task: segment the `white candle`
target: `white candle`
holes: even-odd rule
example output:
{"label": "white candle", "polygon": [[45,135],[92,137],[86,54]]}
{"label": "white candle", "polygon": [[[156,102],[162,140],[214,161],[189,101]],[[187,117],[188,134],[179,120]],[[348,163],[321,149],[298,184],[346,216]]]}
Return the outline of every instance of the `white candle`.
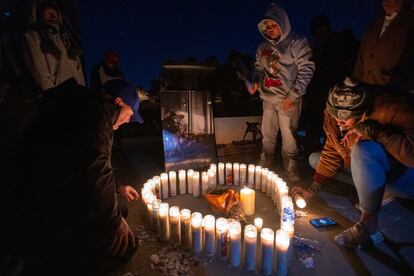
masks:
{"label": "white candle", "polygon": [[234,267],[236,267],[240,266],[241,259],[240,254],[241,256],[241,225],[239,221],[233,220],[231,222],[230,220],[228,227],[230,242],[230,265]]}
{"label": "white candle", "polygon": [[254,220],[254,224],[257,229],[258,232],[260,232],[263,226],[263,219],[261,218],[255,218]]}
{"label": "white candle", "polygon": [[262,170],[261,187],[261,191],[264,193],[266,193],[267,189],[267,176],[269,172],[270,171],[266,168],[263,168]]}
{"label": "white candle", "polygon": [[155,199],[157,200],[153,200],[152,205],[152,215],[153,225],[153,229],[155,232],[159,232],[159,220],[158,215],[159,211],[159,207],[161,203],[161,200],[159,199]]}
{"label": "white candle", "polygon": [[215,163],[211,163],[210,165],[210,169],[213,170],[217,175],[217,165]]}
{"label": "white candle", "polygon": [[240,167],[239,163],[233,163],[233,175],[234,185],[240,185]]}
{"label": "white candle", "polygon": [[306,202],[302,195],[296,194],[295,197],[295,202],[297,207],[301,209],[302,209],[306,207]]}
{"label": "white candle", "polygon": [[150,228],[152,229],[154,225],[154,223],[152,215],[153,210],[152,205],[152,201],[151,203],[147,203],[147,209],[148,223]]}
{"label": "white candle", "polygon": [[260,166],[256,166],[255,169],[255,189],[257,190],[261,190],[262,171],[262,167]]}
{"label": "white candle", "polygon": [[[291,201],[292,201],[290,197],[288,195],[288,188],[285,182],[278,182],[278,198],[277,207],[280,214],[281,216],[283,211],[282,201],[283,203],[283,198],[287,197],[290,198],[286,200]],[[292,209],[293,207],[293,201],[292,203]]]}
{"label": "white candle", "polygon": [[288,233],[290,237],[293,237],[294,233],[294,224],[290,222],[284,221],[281,224],[281,229]]}
{"label": "white candle", "polygon": [[225,181],[224,167],[224,163],[220,163],[222,162],[218,163],[218,173],[219,185],[224,185]]}
{"label": "white candle", "polygon": [[202,173],[202,179],[201,190],[201,194],[204,195],[208,189],[208,182],[209,178],[207,173],[208,172],[204,171]]}
{"label": "white candle", "polygon": [[220,218],[216,219],[216,227],[217,247],[217,255],[219,259],[223,260],[227,258],[228,254],[229,245],[228,242],[228,222],[226,218]]}
{"label": "white candle", "polygon": [[254,178],[255,166],[253,164],[249,164],[248,169],[248,177],[247,186],[250,188],[254,188]]}
{"label": "white candle", "polygon": [[228,185],[232,185],[233,183],[233,176],[232,163],[226,163],[226,184]]}
{"label": "white candle", "polygon": [[201,228],[202,222],[202,214],[198,212],[194,212],[191,216],[191,222],[192,242],[192,247],[193,251],[195,254],[199,254],[202,250],[202,226]]}
{"label": "white candle", "polygon": [[154,176],[153,179],[155,186],[155,193],[158,199],[161,199],[161,183],[160,183],[161,181],[160,176]]}
{"label": "white candle", "polygon": [[251,216],[255,214],[255,192],[254,190],[247,187],[246,187],[240,190],[240,199],[242,207],[243,210],[246,216]]}
{"label": "white candle", "polygon": [[193,190],[192,188],[193,192],[193,196],[195,197],[199,197],[200,195],[200,175],[198,171],[196,171],[195,173],[194,171],[193,180]]}
{"label": "white candle", "polygon": [[169,178],[170,192],[170,196],[176,196],[177,192],[177,181],[176,172],[174,171],[170,171],[169,174]]}
{"label": "white candle", "polygon": [[273,171],[269,171],[268,175],[267,176],[267,181],[266,196],[270,197],[271,195],[272,190],[272,186],[273,180],[272,182],[273,176],[275,173]]}
{"label": "white candle", "polygon": [[214,189],[214,188],[216,185],[216,174],[215,170],[210,168],[208,171],[208,183],[209,189]]}
{"label": "white candle", "polygon": [[288,263],[288,253],[290,241],[289,234],[285,231],[280,229],[276,233],[276,237],[277,265],[277,269],[278,275],[282,276],[287,275]]}
{"label": "white candle", "polygon": [[247,183],[247,175],[246,164],[240,164],[240,184],[241,186],[245,186]]}
{"label": "white candle", "polygon": [[167,199],[169,196],[169,190],[168,175],[167,173],[163,173],[160,175],[161,179],[161,183],[162,199]]}
{"label": "white candle", "polygon": [[271,188],[271,198],[274,203],[276,199],[277,201],[277,197],[275,200],[275,194],[277,191],[277,183],[276,185],[277,181],[275,180],[279,179],[278,175],[276,174],[274,174],[271,180],[272,181]]}
{"label": "white candle", "polygon": [[282,208],[281,219],[281,225],[283,222],[287,222],[293,225],[294,223],[295,218],[294,207],[292,200],[290,196],[285,195],[285,196],[282,197],[281,204]]}
{"label": "white candle", "polygon": [[169,218],[169,204],[167,203],[161,203],[159,207],[159,211],[158,215],[160,228],[160,237],[161,241],[168,241],[170,237]]}
{"label": "white candle", "polygon": [[213,256],[215,253],[215,242],[216,244],[215,235],[215,217],[211,215],[206,215],[204,218],[205,247],[205,251],[207,256]]}
{"label": "white candle", "polygon": [[246,225],[244,229],[244,234],[245,256],[245,265],[247,270],[250,271],[254,271],[256,268],[256,259],[257,237],[257,230],[255,226],[253,225]]}
{"label": "white candle", "polygon": [[273,248],[274,242],[274,232],[272,229],[268,228],[263,228],[261,232],[261,236],[262,258],[262,263],[261,267],[262,269],[262,273],[266,275],[270,275],[272,274],[273,254],[274,246]]}
{"label": "white candle", "polygon": [[191,245],[191,224],[190,226],[191,211],[188,209],[182,209],[180,213],[181,229],[181,236],[182,242],[184,247],[189,248]]}
{"label": "white candle", "polygon": [[171,240],[173,243],[178,244],[181,242],[181,230],[180,215],[180,211],[178,206],[172,206],[174,207],[170,207],[169,211],[170,229],[170,234]]}
{"label": "white candle", "polygon": [[185,194],[187,193],[186,184],[186,171],[184,170],[180,170],[178,171],[179,179],[179,190],[180,194]]}
{"label": "white candle", "polygon": [[190,169],[188,170],[187,171],[187,177],[188,189],[188,193],[191,194],[193,193],[193,180],[194,170]]}

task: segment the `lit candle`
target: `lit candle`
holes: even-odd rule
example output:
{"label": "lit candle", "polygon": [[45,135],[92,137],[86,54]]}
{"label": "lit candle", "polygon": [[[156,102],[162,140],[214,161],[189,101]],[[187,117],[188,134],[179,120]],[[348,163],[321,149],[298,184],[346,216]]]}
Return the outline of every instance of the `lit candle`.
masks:
{"label": "lit candle", "polygon": [[241,186],[245,186],[247,183],[247,175],[246,164],[240,164],[240,184]]}
{"label": "lit candle", "polygon": [[168,241],[170,237],[169,218],[169,204],[167,203],[161,203],[159,207],[159,211],[158,216],[159,220],[160,232],[160,237],[161,241]]}
{"label": "lit candle", "polygon": [[240,222],[235,220],[231,220],[229,223],[228,227],[230,242],[230,265],[234,267],[236,267],[240,266],[241,244],[241,226]]}
{"label": "lit candle", "polygon": [[219,185],[224,185],[225,181],[224,168],[224,163],[220,163],[222,162],[218,163],[218,173]]}
{"label": "lit candle", "polygon": [[204,195],[208,189],[208,182],[209,178],[207,173],[208,172],[204,171],[202,173],[202,179],[201,190],[201,194]]}
{"label": "lit candle", "polygon": [[248,169],[248,175],[247,186],[250,188],[254,188],[254,178],[255,166],[253,164],[249,164]]}
{"label": "lit candle", "polygon": [[289,235],[286,231],[279,229],[276,233],[276,239],[277,269],[278,275],[282,276],[287,275],[288,265],[288,253],[290,241]]}
{"label": "lit candle", "polygon": [[292,200],[293,199],[289,196],[286,195],[282,197],[281,204],[282,208],[281,219],[281,225],[283,222],[287,222],[293,225],[294,223],[295,218],[294,207]]}
{"label": "lit candle", "polygon": [[200,175],[198,171],[195,171],[193,177],[193,187],[192,192],[193,190],[193,196],[195,197],[199,197],[200,195]]}
{"label": "lit candle", "polygon": [[261,190],[262,171],[262,167],[260,166],[256,166],[255,169],[255,189],[257,190]]}
{"label": "lit candle", "polygon": [[208,183],[209,189],[210,189],[214,188],[216,185],[216,173],[214,169],[210,168],[208,171],[208,181],[209,185]]}
{"label": "lit candle", "polygon": [[228,185],[232,185],[233,183],[233,178],[232,163],[226,163],[226,184]]}
{"label": "lit candle", "polygon": [[244,229],[244,234],[245,256],[245,265],[247,270],[250,271],[254,271],[256,268],[256,259],[257,237],[257,230],[255,226],[251,225],[246,225]]}
{"label": "lit candle", "polygon": [[184,247],[189,248],[191,245],[191,224],[190,226],[191,211],[188,209],[182,209],[180,213],[181,229],[182,242],[184,246]]}
{"label": "lit candle", "polygon": [[188,189],[188,193],[191,194],[193,193],[193,180],[194,170],[190,169],[188,170],[187,171],[187,177]]}
{"label": "lit candle", "polygon": [[199,254],[202,250],[202,226],[201,228],[202,222],[202,214],[198,212],[194,212],[191,216],[191,218],[192,246],[193,251],[195,254]]}
{"label": "lit candle", "polygon": [[228,222],[226,218],[220,218],[216,219],[216,227],[217,247],[217,255],[219,259],[224,260],[227,258],[228,254]]}
{"label": "lit candle", "polygon": [[272,182],[273,176],[275,173],[273,171],[269,171],[268,175],[267,176],[267,181],[266,196],[270,197],[271,195],[272,190],[272,186],[273,180]]}
{"label": "lit candle", "polygon": [[167,199],[169,196],[169,191],[168,174],[166,173],[161,173],[160,178],[161,176],[161,183],[162,199]]}
{"label": "lit candle", "polygon": [[153,225],[153,229],[155,232],[159,232],[159,220],[158,216],[160,204],[161,204],[161,200],[159,199],[154,199],[152,203],[152,215]]}
{"label": "lit candle", "polygon": [[204,218],[205,247],[205,251],[207,256],[213,256],[215,253],[215,242],[216,244],[215,235],[215,217],[211,215],[206,215]]}
{"label": "lit candle", "polygon": [[161,182],[160,176],[154,176],[153,179],[155,186],[155,193],[158,199],[161,199],[161,185],[160,180]]}
{"label": "lit candle", "polygon": [[154,225],[153,217],[152,214],[153,210],[152,205],[152,201],[151,203],[147,203],[147,212],[149,227],[152,229]]}
{"label": "lit candle", "polygon": [[288,233],[290,237],[293,237],[294,233],[294,224],[290,222],[286,221],[283,221],[281,224],[281,229]]}
{"label": "lit candle", "polygon": [[240,199],[242,207],[243,210],[246,216],[251,216],[255,214],[255,192],[254,190],[247,187],[246,187],[240,190]]}
{"label": "lit candle", "polygon": [[266,168],[263,168],[262,171],[261,187],[261,191],[264,193],[266,193],[267,189],[267,176],[269,172],[270,171]]}
{"label": "lit candle", "polygon": [[170,207],[169,211],[170,229],[170,234],[171,240],[173,243],[178,244],[181,242],[181,230],[180,215],[180,211],[178,206],[172,206],[174,207]]}
{"label": "lit candle", "polygon": [[268,228],[263,228],[261,232],[261,236],[262,258],[262,263],[261,267],[262,269],[262,273],[266,275],[270,275],[272,274],[273,254],[274,246],[273,248],[274,242],[274,232],[272,229]]}
{"label": "lit candle", "polygon": [[186,171],[184,170],[180,170],[178,171],[179,179],[179,190],[180,194],[186,194],[187,190],[186,192]]}
{"label": "lit candle", "polygon": [[271,180],[272,181],[271,188],[271,198],[273,202],[277,201],[277,197],[275,197],[275,196],[277,192],[277,179],[279,179],[279,176],[276,174],[274,174]]}
{"label": "lit candle", "polygon": [[[288,188],[285,182],[281,181],[279,181],[277,185],[278,185],[278,200],[277,207],[280,214],[282,214],[283,208],[282,204],[283,200],[283,198],[288,197],[289,197],[288,201],[292,201],[290,197],[288,195]],[[292,209],[293,207],[293,201],[292,203]]]}
{"label": "lit candle", "polygon": [[239,171],[240,173],[240,167],[239,163],[233,163],[233,175],[234,185],[239,185],[240,183],[240,176]]}
{"label": "lit candle", "polygon": [[296,194],[295,197],[295,202],[297,207],[301,209],[305,208],[306,206],[306,202],[302,195],[298,194]]}
{"label": "lit candle", "polygon": [[177,192],[177,185],[176,172],[174,171],[170,171],[169,174],[170,193],[170,196],[176,196]]}
{"label": "lit candle", "polygon": [[260,232],[263,226],[263,219],[261,218],[255,218],[254,220],[254,224],[257,229],[258,232]]}
{"label": "lit candle", "polygon": [[217,172],[217,164],[213,163],[210,164],[210,169],[214,171],[216,174]]}

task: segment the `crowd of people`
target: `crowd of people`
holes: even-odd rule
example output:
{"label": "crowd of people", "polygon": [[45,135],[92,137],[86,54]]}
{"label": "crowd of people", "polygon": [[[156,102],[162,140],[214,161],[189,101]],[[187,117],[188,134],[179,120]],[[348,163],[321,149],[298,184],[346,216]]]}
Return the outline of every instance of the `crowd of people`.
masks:
{"label": "crowd of people", "polygon": [[[263,103],[261,162],[263,166],[274,169],[277,137],[280,130],[283,170],[293,186],[292,194],[302,194],[306,199],[314,196],[340,172],[348,172],[351,176],[359,196],[360,220],[354,226],[335,237],[336,242],[348,248],[373,245],[383,239],[377,224],[377,217],[385,193],[404,198],[414,198],[414,103],[413,44],[414,13],[409,0],[382,0],[382,12],[367,30],[359,47],[351,31],[335,32],[331,29],[328,16],[315,16],[311,23],[314,44],[292,31],[288,15],[282,7],[273,3],[257,26],[264,39],[256,51],[255,76],[252,80],[243,77],[248,93],[255,94],[258,90]],[[36,8],[29,30],[25,31],[23,63],[32,81],[12,81],[4,64],[12,65],[19,61],[6,59],[5,50],[10,48],[2,33],[1,44],[1,105],[2,125],[10,125],[3,115],[18,111],[18,105],[12,105],[22,99],[13,99],[9,92],[24,82],[39,103],[18,128],[22,133],[2,138],[3,155],[1,165],[5,185],[0,203],[4,215],[1,239],[1,256],[20,256],[42,260],[50,270],[40,274],[54,274],[54,269],[70,274],[88,271],[99,272],[109,269],[132,256],[136,249],[135,238],[125,218],[128,212],[122,199],[133,200],[140,196],[132,186],[117,182],[113,172],[111,157],[114,130],[131,120],[143,123],[138,111],[140,101],[135,89],[125,78],[118,66],[119,56],[112,49],[106,53],[102,62],[94,67],[89,87],[87,87],[83,65],[83,51],[78,37],[62,16],[59,6],[55,2],[43,1]],[[297,185],[302,180],[297,166],[299,150],[296,135],[304,99],[305,105],[307,140],[305,147],[315,172],[311,186]],[[320,136],[325,135],[325,143],[320,150]],[[15,107],[11,112],[4,104]],[[34,98],[24,95],[24,101]]]}

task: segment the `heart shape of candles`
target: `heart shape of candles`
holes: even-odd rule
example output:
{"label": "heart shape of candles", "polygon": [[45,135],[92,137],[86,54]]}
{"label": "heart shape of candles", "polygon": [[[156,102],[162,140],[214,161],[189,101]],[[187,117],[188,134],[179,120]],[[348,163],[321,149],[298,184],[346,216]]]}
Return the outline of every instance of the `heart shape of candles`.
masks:
{"label": "heart shape of candles", "polygon": [[[294,230],[294,207],[292,198],[288,194],[288,188],[285,181],[274,172],[260,166],[235,163],[219,163],[211,164],[209,169],[200,173],[192,169],[184,170],[178,170],[178,178],[177,172],[173,171],[155,176],[147,181],[141,190],[142,200],[147,206],[147,216],[149,224],[153,230],[159,233],[160,240],[165,242],[169,241],[176,244],[181,244],[185,247],[191,247],[195,254],[205,254],[210,257],[215,255],[220,259],[228,259],[231,267],[239,267],[241,263],[241,255],[242,241],[241,237],[244,232],[244,241],[245,255],[244,264],[249,271],[254,271],[256,267],[256,257],[257,239],[261,238],[261,250],[262,258],[261,269],[263,274],[273,274],[273,256],[277,253],[278,258],[277,271],[284,276],[287,270],[288,256],[287,252]],[[171,206],[162,200],[178,195],[191,194],[195,197],[203,195],[211,188],[218,185],[235,186],[244,186],[240,191],[240,197],[242,208],[246,216],[253,216],[255,212],[255,201],[256,191],[261,191],[272,200],[280,215],[280,220],[281,229],[275,231],[269,228],[263,228],[263,220],[259,218],[254,218],[254,225],[246,225],[243,230],[239,221],[233,219],[217,218],[211,215],[204,216],[198,212],[192,212],[188,209],[180,210],[178,206]],[[300,208],[307,205],[302,198],[294,198]]]}

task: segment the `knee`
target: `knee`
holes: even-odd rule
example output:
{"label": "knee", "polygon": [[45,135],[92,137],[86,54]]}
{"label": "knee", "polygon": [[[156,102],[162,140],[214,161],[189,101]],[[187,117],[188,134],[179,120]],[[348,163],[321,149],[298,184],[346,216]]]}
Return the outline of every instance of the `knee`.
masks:
{"label": "knee", "polygon": [[373,157],[376,155],[383,155],[385,154],[384,150],[380,144],[374,141],[370,141],[364,140],[365,141],[360,141],[353,146],[351,152],[351,159],[357,159],[359,160]]}
{"label": "knee", "polygon": [[321,153],[322,152],[318,151],[313,153],[309,156],[309,163],[312,168],[315,169],[319,162]]}

